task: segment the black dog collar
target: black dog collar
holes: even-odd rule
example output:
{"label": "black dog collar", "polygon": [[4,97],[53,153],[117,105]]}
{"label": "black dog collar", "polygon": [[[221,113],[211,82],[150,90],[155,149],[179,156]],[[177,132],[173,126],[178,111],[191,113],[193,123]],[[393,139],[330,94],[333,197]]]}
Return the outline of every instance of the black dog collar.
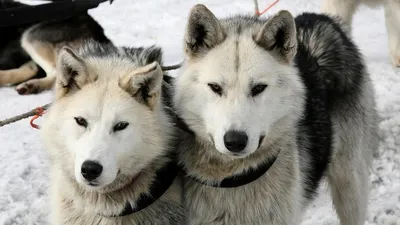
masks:
{"label": "black dog collar", "polygon": [[129,215],[137,212],[149,206],[162,196],[169,188],[172,184],[176,177],[178,173],[178,168],[175,162],[171,160],[166,166],[156,172],[156,176],[154,181],[150,188],[150,193],[142,194],[137,201],[136,206],[134,209],[128,201],[123,211],[118,215],[114,215],[110,217],[120,217]]}
{"label": "black dog collar", "polygon": [[206,182],[197,178],[186,173],[186,176],[195,181],[204,185],[205,185],[218,188],[233,188],[245,185],[250,183],[256,180],[266,173],[276,160],[277,156],[274,157],[274,158],[266,160],[263,164],[259,165],[258,168],[254,169],[252,168],[248,171],[241,174],[228,177],[219,182]]}

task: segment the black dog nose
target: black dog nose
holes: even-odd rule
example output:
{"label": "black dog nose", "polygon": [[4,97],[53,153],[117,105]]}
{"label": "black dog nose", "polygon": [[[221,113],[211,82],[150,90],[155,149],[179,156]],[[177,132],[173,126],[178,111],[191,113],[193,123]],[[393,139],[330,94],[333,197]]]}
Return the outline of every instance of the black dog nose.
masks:
{"label": "black dog nose", "polygon": [[84,178],[89,181],[91,181],[99,177],[102,172],[103,168],[100,164],[94,161],[85,160],[81,168],[81,173]]}
{"label": "black dog nose", "polygon": [[232,152],[237,152],[235,153],[242,151],[246,146],[248,141],[248,137],[246,133],[242,131],[229,130],[229,131],[225,133],[224,138],[224,143],[227,149]]}

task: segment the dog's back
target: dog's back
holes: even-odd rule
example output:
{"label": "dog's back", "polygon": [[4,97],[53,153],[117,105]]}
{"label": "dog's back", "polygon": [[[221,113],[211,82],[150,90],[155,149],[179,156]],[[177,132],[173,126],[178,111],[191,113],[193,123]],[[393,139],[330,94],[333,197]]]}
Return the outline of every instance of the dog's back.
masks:
{"label": "dog's back", "polygon": [[[318,186],[318,182],[326,172],[329,164],[333,165],[331,169],[338,165],[352,167],[352,160],[370,165],[373,151],[377,149],[377,115],[375,107],[374,90],[362,56],[357,47],[342,29],[340,24],[328,16],[311,13],[303,13],[295,18],[297,30],[298,48],[295,64],[299,69],[300,75],[306,87],[306,110],[303,118],[300,122],[299,138],[300,142],[300,154],[308,163],[302,166],[306,177],[305,185],[307,195],[311,197]],[[356,154],[348,150],[349,146],[355,145],[362,149],[370,149],[352,156],[347,154]],[[342,159],[343,155],[353,158],[347,162]],[[331,180],[331,182],[341,183],[339,181]],[[336,179],[331,174],[330,179]],[[361,140],[355,144],[354,140]],[[341,161],[337,162],[339,157]]]}

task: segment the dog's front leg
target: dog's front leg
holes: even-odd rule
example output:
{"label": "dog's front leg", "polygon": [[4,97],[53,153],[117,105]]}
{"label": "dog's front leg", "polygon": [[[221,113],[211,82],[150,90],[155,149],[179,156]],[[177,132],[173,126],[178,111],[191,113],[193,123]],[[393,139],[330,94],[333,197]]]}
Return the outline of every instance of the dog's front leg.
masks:
{"label": "dog's front leg", "polygon": [[387,31],[389,48],[391,63],[392,61],[393,66],[398,67],[400,67],[400,0],[386,0],[384,8],[385,8],[385,20]]}

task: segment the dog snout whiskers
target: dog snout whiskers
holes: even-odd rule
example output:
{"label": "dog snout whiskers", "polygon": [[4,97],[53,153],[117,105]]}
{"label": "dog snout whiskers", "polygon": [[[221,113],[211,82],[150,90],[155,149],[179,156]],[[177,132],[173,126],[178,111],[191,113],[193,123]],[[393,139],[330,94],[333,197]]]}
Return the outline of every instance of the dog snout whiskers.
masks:
{"label": "dog snout whiskers", "polygon": [[103,170],[103,166],[99,164],[100,163],[93,161],[87,160],[82,164],[81,169],[81,173],[84,178],[90,182],[91,181],[92,181],[100,176]]}

